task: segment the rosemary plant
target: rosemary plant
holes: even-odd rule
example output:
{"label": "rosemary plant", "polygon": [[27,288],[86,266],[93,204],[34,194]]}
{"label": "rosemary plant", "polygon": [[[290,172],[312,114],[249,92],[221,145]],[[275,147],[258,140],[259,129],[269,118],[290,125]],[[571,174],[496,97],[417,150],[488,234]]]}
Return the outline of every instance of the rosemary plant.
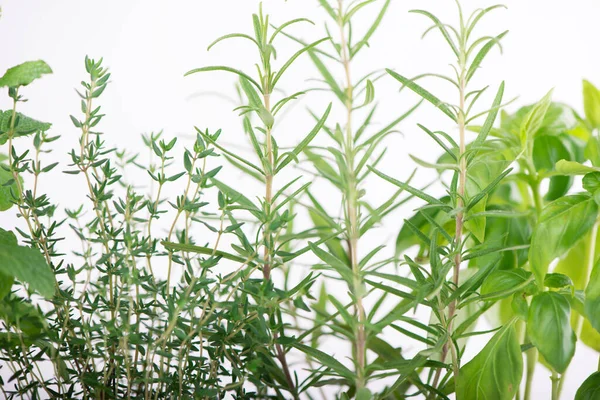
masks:
{"label": "rosemary plant", "polygon": [[[340,219],[333,217],[327,204],[309,189],[307,207],[315,229],[322,239],[334,234],[325,244],[327,251],[312,245],[312,250],[322,263],[316,266],[319,270],[333,273],[332,278],[342,280],[349,289],[348,303],[344,304],[338,295],[324,289],[316,306],[317,315],[311,337],[313,347],[326,340],[327,332],[322,329],[325,320],[331,330],[331,335],[352,343],[353,372],[340,363],[330,363],[331,372],[314,371],[315,380],[324,374],[332,374],[338,378],[331,383],[349,388],[341,393],[342,398],[355,398],[366,399],[375,396],[369,387],[381,386],[381,379],[394,373],[393,363],[404,361],[401,349],[385,341],[380,333],[387,328],[407,332],[394,323],[409,309],[400,304],[391,313],[383,317],[378,313],[387,298],[398,290],[391,286],[403,278],[382,271],[393,264],[393,258],[377,259],[385,245],[366,251],[360,251],[360,238],[372,230],[387,215],[407,201],[410,195],[402,197],[403,189],[398,190],[389,200],[373,206],[366,201],[364,187],[372,171],[367,167],[377,165],[385,154],[385,139],[394,132],[397,125],[414,111],[416,105],[380,128],[374,129],[372,121],[376,113],[374,83],[386,74],[382,71],[375,71],[356,79],[352,76],[352,66],[359,53],[367,47],[382,21],[390,4],[389,0],[378,2],[330,2],[320,0],[319,3],[328,18],[329,50],[320,47],[309,51],[309,55],[320,75],[320,79],[342,108],[344,119],[338,123],[325,125],[324,129],[330,138],[331,146],[310,146],[303,152],[317,172],[316,176],[324,179],[340,193],[342,206]],[[357,40],[353,38],[353,25],[370,5],[379,5],[376,16]],[[303,348],[307,354],[322,363],[333,360],[328,351]],[[365,301],[367,296],[376,297],[373,308],[368,309]],[[378,359],[368,360],[368,350],[373,351]],[[332,314],[327,312],[327,304],[331,304],[336,311]],[[402,395],[407,386],[397,389],[397,394]],[[353,124],[357,118],[363,119],[359,124]],[[390,281],[383,284],[380,279]]]}

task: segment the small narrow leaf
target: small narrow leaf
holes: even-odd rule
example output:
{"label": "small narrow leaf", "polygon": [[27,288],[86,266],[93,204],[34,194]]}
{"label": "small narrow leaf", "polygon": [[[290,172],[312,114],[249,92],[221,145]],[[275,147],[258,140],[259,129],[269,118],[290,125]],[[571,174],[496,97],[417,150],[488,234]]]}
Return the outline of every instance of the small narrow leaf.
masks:
{"label": "small narrow leaf", "polygon": [[327,108],[324,114],[311,131],[290,153],[285,153],[287,154],[283,160],[279,162],[276,168],[276,172],[278,172],[292,161],[297,159],[298,155],[303,151],[319,132],[325,123],[328,117],[331,110],[332,104],[330,103]]}
{"label": "small narrow leaf", "polygon": [[[482,146],[486,139],[488,135],[492,129],[497,116],[501,102],[503,97],[505,85],[503,81],[499,87],[499,88],[490,110],[485,121],[472,145],[473,148],[478,148]],[[476,153],[475,151],[468,156],[468,161],[470,161],[475,157]]]}
{"label": "small narrow leaf", "polygon": [[224,40],[232,38],[241,38],[246,39],[251,41],[255,44],[260,47],[258,43],[255,39],[248,35],[239,33],[231,33],[233,34],[228,34],[220,37],[215,40],[208,46],[207,50],[209,50],[218,43]]}
{"label": "small narrow leaf", "polygon": [[389,69],[385,70],[394,78],[413,91],[424,99],[428,101],[440,110],[454,121],[457,122],[457,117],[445,103],[428,91],[417,84],[412,80],[406,78]]}
{"label": "small narrow leaf", "polygon": [[312,48],[316,47],[316,46],[325,41],[330,40],[328,36],[327,38],[323,38],[312,43],[304,47],[293,55],[284,64],[276,74],[271,83],[271,89],[275,87],[277,83],[284,73],[298,57]]}
{"label": "small narrow leaf", "polygon": [[442,35],[449,45],[456,56],[460,58],[460,54],[458,49],[452,38],[447,30],[445,25],[435,16],[429,12],[422,10],[411,10],[410,12],[424,15],[432,20],[437,28],[439,29]]}
{"label": "small narrow leaf", "polygon": [[358,53],[365,45],[368,45],[370,39],[375,32],[378,28],[382,20],[385,15],[391,1],[392,0],[386,0],[380,10],[380,11],[374,21],[369,28],[361,40],[358,41],[350,51],[352,57]]}
{"label": "small narrow leaf", "polygon": [[468,211],[474,207],[480,201],[494,190],[498,185],[512,170],[512,168],[509,168],[506,170],[496,178],[486,187],[482,191],[477,194],[471,199],[466,207],[466,211]]}
{"label": "small narrow leaf", "polygon": [[342,278],[346,280],[347,283],[351,284],[353,279],[352,275],[351,270],[346,263],[329,253],[321,249],[314,244],[310,242],[309,243],[310,248],[315,255],[330,267],[334,269]]}
{"label": "small narrow leaf", "polygon": [[332,91],[343,104],[346,96],[345,94],[336,81],[334,77],[325,65],[314,51],[309,51],[308,54],[311,59],[321,74],[323,78]]}
{"label": "small narrow leaf", "polygon": [[373,168],[369,167],[370,170],[383,179],[397,186],[415,196],[420,198],[430,204],[439,206],[441,208],[447,210],[451,209],[451,207],[437,199],[403,182],[397,180]]}
{"label": "small narrow leaf", "polygon": [[354,379],[354,373],[346,367],[333,357],[321,351],[308,346],[297,343],[292,345],[309,356],[314,358],[327,367],[332,369],[335,372],[341,376],[351,381]]}
{"label": "small narrow leaf", "polygon": [[208,247],[194,245],[178,243],[164,241],[160,243],[166,248],[173,251],[179,251],[188,252],[207,255],[212,255],[233,261],[241,263],[247,263],[251,266],[255,264],[251,262],[243,257],[218,250]]}
{"label": "small narrow leaf", "polygon": [[186,76],[200,72],[218,71],[222,71],[229,72],[236,74],[245,78],[249,81],[262,93],[263,93],[261,86],[254,80],[248,75],[243,72],[233,68],[225,66],[210,66],[208,67],[204,67],[193,69],[185,73],[184,76]]}
{"label": "small narrow leaf", "polygon": [[468,70],[466,77],[466,82],[470,81],[473,76],[479,67],[479,66],[485,57],[493,47],[494,45],[499,44],[499,41],[509,32],[506,31],[495,37],[490,39],[480,50],[474,59],[471,65]]}
{"label": "small narrow leaf", "polygon": [[366,88],[365,99],[363,105],[364,106],[365,106],[371,103],[374,99],[375,94],[375,90],[373,84],[371,80],[367,80],[366,83]]}
{"label": "small narrow leaf", "polygon": [[259,213],[260,209],[251,201],[241,193],[230,187],[225,184],[217,179],[213,178],[212,181],[215,185],[218,188],[234,201],[247,208],[252,212]]}

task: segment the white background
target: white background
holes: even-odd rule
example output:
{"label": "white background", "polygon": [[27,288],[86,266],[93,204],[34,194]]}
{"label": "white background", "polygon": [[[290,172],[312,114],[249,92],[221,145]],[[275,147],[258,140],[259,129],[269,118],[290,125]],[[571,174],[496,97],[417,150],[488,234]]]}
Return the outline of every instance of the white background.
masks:
{"label": "white background", "polygon": [[[235,104],[234,77],[222,73],[182,77],[191,68],[214,64],[231,65],[251,72],[257,56],[244,41],[231,40],[207,52],[206,47],[216,37],[232,32],[251,32],[251,14],[258,10],[258,0],[181,1],[75,1],[14,0],[2,1],[0,73],[9,67],[28,60],[43,59],[54,69],[53,73],[22,91],[31,100],[19,109],[28,115],[54,124],[53,132],[62,136],[47,161],[65,159],[66,152],[76,144],[78,134],[68,116],[79,112],[79,101],[74,89],[84,77],[83,59],[86,54],[96,58],[103,57],[112,74],[112,82],[101,100],[106,117],[101,126],[108,142],[133,152],[141,150],[140,133],[163,130],[167,137],[178,136],[184,143],[194,136],[194,127],[224,130],[223,140],[235,147],[244,143],[238,118],[232,110]],[[508,9],[495,12],[485,20],[481,33],[497,34],[509,28],[510,33],[503,41],[504,55],[494,50],[478,73],[476,85],[497,87],[501,79],[506,81],[508,98],[519,97],[509,110],[540,98],[551,88],[555,88],[554,98],[581,110],[581,81],[584,77],[600,85],[600,56],[598,24],[600,2],[596,0],[507,0]],[[391,68],[407,76],[433,71],[451,73],[447,65],[454,61],[444,42],[434,34],[420,41],[421,32],[429,26],[424,17],[407,13],[412,8],[426,8],[449,22],[456,21],[455,4],[450,0],[394,0],[380,29],[353,66],[355,79],[372,70]],[[433,107],[424,106],[399,128],[403,132],[387,142],[389,150],[381,169],[400,179],[406,178],[414,167],[408,153],[431,160],[439,154],[432,144],[415,126],[416,122],[453,133],[452,127]],[[263,5],[275,24],[301,16],[313,19],[317,26],[299,26],[293,29],[294,34],[307,40],[315,40],[323,36],[323,11],[314,0],[266,0]],[[319,113],[330,100],[319,91],[302,100],[275,129],[279,144],[293,144],[311,128],[305,109],[309,106]],[[397,92],[398,84],[389,77],[376,83],[377,100],[381,105],[375,122],[382,124],[396,117],[416,101],[413,95]],[[566,379],[563,399],[571,399],[582,380],[597,368],[598,354],[580,345]],[[75,206],[81,193],[74,178],[61,175],[58,168],[41,186],[64,207]],[[282,81],[283,88],[288,94],[316,84],[305,80],[318,75],[307,59],[301,59]],[[402,219],[412,212],[409,207],[398,214],[373,236],[366,238],[364,249],[383,242],[392,245]],[[547,370],[539,366],[536,375],[535,398],[549,398],[550,383]],[[369,200],[376,204],[392,191],[388,184],[374,178],[369,185]],[[355,25],[356,32],[366,29],[373,17],[373,11],[366,11]],[[281,38],[279,63],[295,48],[287,39]],[[465,11],[494,4],[487,1],[462,0]],[[245,191],[256,191],[252,181],[238,179],[237,184]],[[317,192],[322,200],[335,195],[323,184]],[[2,94],[0,109],[9,108],[9,100]],[[442,96],[451,95],[451,91],[437,85]],[[226,170],[230,180],[240,176],[235,171]],[[14,216],[9,216],[8,225],[16,223]],[[431,175],[420,173],[424,180]]]}

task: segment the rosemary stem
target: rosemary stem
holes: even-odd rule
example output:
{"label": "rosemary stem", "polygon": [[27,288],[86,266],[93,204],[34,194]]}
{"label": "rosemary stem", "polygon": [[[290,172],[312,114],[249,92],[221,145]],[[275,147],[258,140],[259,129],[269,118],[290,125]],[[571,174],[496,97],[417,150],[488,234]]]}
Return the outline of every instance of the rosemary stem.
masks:
{"label": "rosemary stem", "polygon": [[[353,97],[353,86],[351,76],[351,58],[348,51],[348,44],[343,20],[340,16],[338,21],[341,43],[341,59],[344,69],[346,84],[345,97],[346,117],[344,154],[346,164],[347,186],[345,195],[346,199],[347,237],[348,235],[349,256],[353,277],[353,292],[355,299],[355,305],[358,321],[355,331],[355,347],[357,374],[355,382],[357,389],[363,388],[365,384],[366,344],[366,333],[365,329],[366,317],[363,301],[363,285],[358,256],[359,229],[358,204],[358,184],[354,166],[354,156],[355,152],[354,143],[354,137],[352,129]],[[338,0],[339,16],[343,15],[342,0]]]}

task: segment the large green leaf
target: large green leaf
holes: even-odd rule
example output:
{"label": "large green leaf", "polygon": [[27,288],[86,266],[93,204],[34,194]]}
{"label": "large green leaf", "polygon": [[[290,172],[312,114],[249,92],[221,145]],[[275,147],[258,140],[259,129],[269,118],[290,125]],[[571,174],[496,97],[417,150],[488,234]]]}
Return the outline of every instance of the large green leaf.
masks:
{"label": "large green leaf", "polygon": [[531,240],[532,230],[531,217],[526,214],[518,214],[508,217],[502,213],[510,213],[514,211],[508,206],[494,206],[487,206],[487,220],[485,237],[485,241],[480,245],[482,250],[514,247],[515,250],[496,252],[492,252],[473,259],[469,261],[469,266],[482,266],[495,261],[500,256],[498,270],[507,270],[523,266],[527,262],[528,256],[528,249],[523,247],[529,244]]}
{"label": "large green leaf", "polygon": [[40,252],[36,249],[24,246],[20,246],[7,235],[2,235],[0,238],[0,273],[13,277],[23,283],[28,284],[30,289],[36,291],[43,296],[49,299],[52,298],[55,292],[55,278],[53,272],[48,265]]}
{"label": "large green leaf", "polygon": [[[535,137],[533,147],[533,159],[534,165],[537,171],[543,173],[551,172],[555,170],[555,164],[561,160],[569,160],[574,161],[568,149],[563,143],[562,136],[554,135],[544,135]],[[566,194],[572,185],[573,179],[570,175],[558,175],[550,178],[550,182],[548,190],[544,197],[548,201],[552,201]]]}
{"label": "large green leaf", "polygon": [[[40,131],[45,131],[49,129],[52,124],[36,120],[17,112],[14,129],[15,136],[21,136],[31,134]],[[0,133],[6,133],[10,128],[10,120],[12,116],[12,110],[7,110],[2,113],[0,119]]]}
{"label": "large green leaf", "polygon": [[[560,259],[553,272],[562,273],[569,276],[573,282],[575,289],[584,291],[588,278],[586,268],[588,264],[590,255],[594,252],[590,251],[590,240],[591,232],[582,238],[569,250],[567,254]],[[580,332],[576,332],[580,341],[591,348],[600,351],[600,333],[593,328],[586,317],[581,326]],[[580,325],[579,318],[583,318],[577,313],[572,313],[571,320],[571,326],[575,329]],[[595,254],[600,254],[600,236],[598,236],[595,245]]]}
{"label": "large green leaf", "polygon": [[530,265],[539,285],[543,287],[543,281],[548,269],[549,264],[556,258],[564,254],[584,235],[591,229],[596,220],[598,212],[598,206],[589,194],[578,194],[576,195],[566,196],[546,205],[541,214],[537,225],[534,230],[529,256]]}
{"label": "large green leaf", "polygon": [[[14,128],[13,137],[26,136],[39,131],[46,131],[51,128],[51,124],[36,120],[17,112],[16,114]],[[12,110],[7,110],[5,111],[0,111],[0,145],[5,144],[8,138],[7,133],[10,129],[12,114]]]}
{"label": "large green leaf", "polygon": [[591,324],[596,330],[600,332],[600,259],[595,265],[590,276],[589,282],[585,290],[585,301],[584,305],[585,313]]}
{"label": "large green leaf", "polygon": [[5,243],[11,245],[15,245],[15,247],[18,243],[17,239],[14,233],[10,231],[7,231],[1,228],[0,229],[0,243]]}
{"label": "large green leaf", "polygon": [[[0,273],[0,301],[11,291],[12,286],[14,282],[14,277],[11,275],[7,275],[3,273]],[[13,232],[7,231],[0,228],[0,243],[4,242],[4,243],[17,245],[18,243],[17,239]]]}
{"label": "large green leaf", "polygon": [[533,144],[533,139],[543,127],[547,113],[551,104],[553,90],[551,90],[537,103],[533,105],[521,122],[519,135],[521,142],[523,148],[528,147]]}
{"label": "large green leaf", "polygon": [[[543,135],[557,135],[566,133],[577,126],[577,118],[575,113],[571,107],[563,104],[562,103],[550,103],[540,123],[537,127],[531,134],[535,137]],[[502,114],[501,125],[501,129],[509,132],[516,136],[520,131],[522,124],[534,107],[534,105],[530,105],[521,108],[511,115]],[[534,128],[532,125],[530,128]]]}
{"label": "large green leaf", "polygon": [[[578,339],[587,346],[599,352],[600,352],[600,334],[597,330],[593,328],[590,322],[587,318],[584,318],[579,335]],[[573,313],[572,320],[577,316]],[[572,326],[576,326],[573,321]]]}
{"label": "large green leaf", "polygon": [[475,357],[461,368],[456,391],[458,399],[477,399],[500,400],[512,400],[519,387],[523,369],[521,352],[513,320],[501,328]]}
{"label": "large green leaf", "polygon": [[8,69],[0,79],[0,87],[12,87],[25,86],[46,74],[51,74],[52,72],[51,68],[42,60],[35,61],[29,61]]}
{"label": "large green leaf", "polygon": [[579,388],[577,392],[574,400],[595,400],[600,399],[600,371],[595,372],[586,379]]}
{"label": "large green leaf", "polygon": [[584,175],[588,173],[600,171],[600,168],[587,166],[575,161],[560,160],[556,164],[555,169],[557,173],[564,175]]}
{"label": "large green leaf", "polygon": [[527,324],[527,331],[532,342],[549,365],[558,373],[563,373],[568,366],[574,354],[576,345],[576,337],[570,324],[570,304],[564,297],[555,292],[542,292],[533,297],[529,308],[529,312]]}
{"label": "large green leaf", "polygon": [[508,270],[496,270],[486,278],[481,288],[481,294],[484,295],[508,291],[524,283],[529,279],[530,279],[531,273],[521,268],[516,268]]}
{"label": "large green leaf", "polygon": [[[588,138],[584,148],[584,158],[590,160],[593,166],[596,167],[600,166],[600,139],[596,136],[592,136]],[[587,130],[587,128],[581,128],[580,131]]]}
{"label": "large green leaf", "polygon": [[600,129],[600,91],[593,84],[586,80],[583,80],[583,88],[584,110],[586,118],[589,123],[593,128]]}
{"label": "large green leaf", "polygon": [[587,174],[583,177],[582,182],[583,188],[587,191],[592,194],[595,194],[600,188],[600,172],[593,172]]}
{"label": "large green leaf", "polygon": [[8,294],[10,293],[12,286],[14,282],[14,277],[1,273],[0,274],[0,301]]}

